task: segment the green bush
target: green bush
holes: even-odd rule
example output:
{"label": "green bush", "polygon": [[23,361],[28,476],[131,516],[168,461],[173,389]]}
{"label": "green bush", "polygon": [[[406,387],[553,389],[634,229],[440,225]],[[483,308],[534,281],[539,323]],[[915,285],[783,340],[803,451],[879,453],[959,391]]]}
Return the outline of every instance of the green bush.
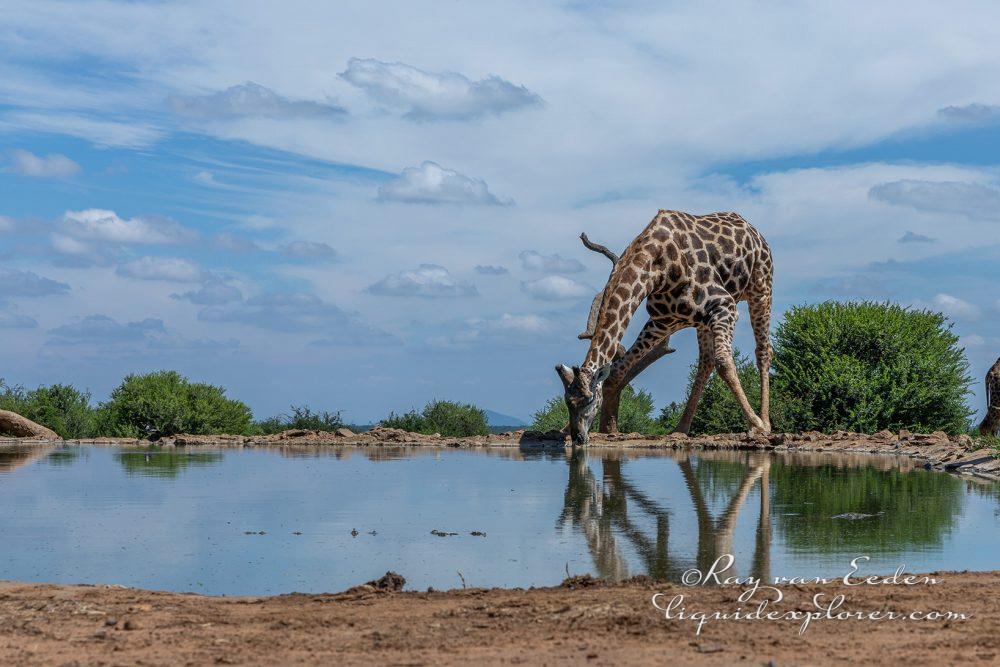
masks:
{"label": "green bush", "polygon": [[0,379],[0,409],[12,411],[51,429],[66,439],[93,437],[96,433],[95,410],[90,403],[91,397],[90,392],[83,392],[70,385],[59,384],[48,386],[41,386],[33,390],[26,390],[22,387],[9,387]]}
{"label": "green bush", "polygon": [[[631,385],[627,385],[620,395],[618,426],[620,432],[627,433],[659,434],[663,432],[663,428],[653,415],[654,409],[654,400],[650,393],[644,390],[636,391]],[[531,429],[541,431],[560,430],[568,423],[569,415],[563,396],[559,395],[548,400],[542,409],[534,413]],[[599,418],[595,418],[590,431],[597,431],[599,427]]]}
{"label": "green bush", "polygon": [[180,433],[203,434],[250,434],[252,425],[252,414],[250,408],[242,402],[226,397],[224,388],[202,383],[193,383],[174,371],[160,371],[141,375],[128,375],[112,393],[108,401],[101,406],[98,419],[102,435],[134,437],[174,435]]}
{"label": "green bush", "polygon": [[[697,435],[717,433],[735,433],[747,431],[748,425],[736,398],[717,372],[713,372],[706,384],[691,424],[689,435]],[[736,349],[733,353],[738,376],[742,387],[752,408],[759,413],[760,405],[760,377],[755,360]],[[773,390],[773,380],[769,405],[770,419],[773,431],[784,431],[789,426],[786,414],[785,399]],[[665,430],[672,431],[679,421],[685,407],[684,403],[672,403],[662,408],[658,421]],[[686,397],[689,393],[697,372],[697,361],[690,368]]]}
{"label": "green bush", "polygon": [[944,314],[906,308],[895,304],[870,302],[826,303],[796,307],[787,312],[775,333],[775,393],[786,397],[788,417],[793,429],[831,431],[840,429],[870,433],[885,429],[894,431],[904,428],[924,432],[939,430],[963,434],[969,427],[970,411],[964,401],[971,383],[964,353]]}
{"label": "green bush", "polygon": [[333,431],[344,426],[340,412],[314,411],[307,406],[293,406],[290,413],[284,413],[255,423],[253,429],[256,433],[264,435],[279,433],[286,430],[295,429],[325,431]]}
{"label": "green bush", "polygon": [[416,433],[429,434],[438,433],[444,436],[453,437],[487,435],[489,430],[485,411],[473,405],[439,400],[434,400],[427,404],[420,413],[412,410],[402,415],[392,413],[380,422],[381,426],[401,429]]}

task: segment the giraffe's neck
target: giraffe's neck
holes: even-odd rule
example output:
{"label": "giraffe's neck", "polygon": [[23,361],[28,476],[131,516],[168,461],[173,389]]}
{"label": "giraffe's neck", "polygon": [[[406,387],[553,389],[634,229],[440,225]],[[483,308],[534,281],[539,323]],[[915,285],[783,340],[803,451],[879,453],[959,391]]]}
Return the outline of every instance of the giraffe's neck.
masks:
{"label": "giraffe's neck", "polygon": [[[603,300],[589,348],[581,367],[593,373],[613,361],[628,325],[634,313],[647,294],[645,280],[637,275],[635,270],[623,261],[619,261],[608,282]],[[636,296],[634,289],[635,283],[642,283],[644,287]],[[625,274],[630,274],[633,279],[627,280]]]}

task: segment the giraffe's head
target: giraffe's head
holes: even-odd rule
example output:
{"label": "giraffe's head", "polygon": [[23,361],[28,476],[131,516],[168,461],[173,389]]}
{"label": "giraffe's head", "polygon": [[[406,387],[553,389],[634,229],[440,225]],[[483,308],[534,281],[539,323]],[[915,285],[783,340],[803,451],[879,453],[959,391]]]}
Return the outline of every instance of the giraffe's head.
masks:
{"label": "giraffe's head", "polygon": [[601,404],[603,383],[609,375],[611,367],[609,363],[595,372],[575,366],[571,368],[564,365],[557,366],[556,370],[564,386],[565,392],[564,398],[569,412],[569,426],[573,445],[584,445],[588,443],[589,431]]}

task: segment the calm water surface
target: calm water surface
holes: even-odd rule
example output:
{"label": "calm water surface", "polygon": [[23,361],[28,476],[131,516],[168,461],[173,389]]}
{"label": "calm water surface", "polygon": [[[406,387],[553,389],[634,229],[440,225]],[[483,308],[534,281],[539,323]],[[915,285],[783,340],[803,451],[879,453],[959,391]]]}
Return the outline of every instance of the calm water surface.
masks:
{"label": "calm water surface", "polygon": [[843,576],[855,556],[870,556],[863,573],[890,573],[903,563],[910,572],[1000,568],[1000,486],[978,484],[890,459],[825,455],[783,455],[731,452],[693,454],[592,451],[588,454],[489,451],[386,449],[125,450],[105,447],[75,447],[45,450],[0,447],[0,579],[70,583],[101,583],[213,594],[248,595],[341,590],[393,570],[405,575],[410,589],[461,587],[460,572],[469,586],[539,586],[559,583],[567,574],[589,573],[615,579],[642,573],[673,580],[689,567],[706,567],[720,554],[733,553],[739,576]]}

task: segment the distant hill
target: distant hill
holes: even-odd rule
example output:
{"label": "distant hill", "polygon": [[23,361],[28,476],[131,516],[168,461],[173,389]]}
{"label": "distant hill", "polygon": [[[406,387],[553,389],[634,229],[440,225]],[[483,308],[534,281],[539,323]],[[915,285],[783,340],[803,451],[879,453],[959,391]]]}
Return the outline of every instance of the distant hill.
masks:
{"label": "distant hill", "polygon": [[500,413],[488,409],[484,409],[487,419],[488,425],[492,427],[502,426],[521,427],[529,425],[525,421],[513,416]]}

